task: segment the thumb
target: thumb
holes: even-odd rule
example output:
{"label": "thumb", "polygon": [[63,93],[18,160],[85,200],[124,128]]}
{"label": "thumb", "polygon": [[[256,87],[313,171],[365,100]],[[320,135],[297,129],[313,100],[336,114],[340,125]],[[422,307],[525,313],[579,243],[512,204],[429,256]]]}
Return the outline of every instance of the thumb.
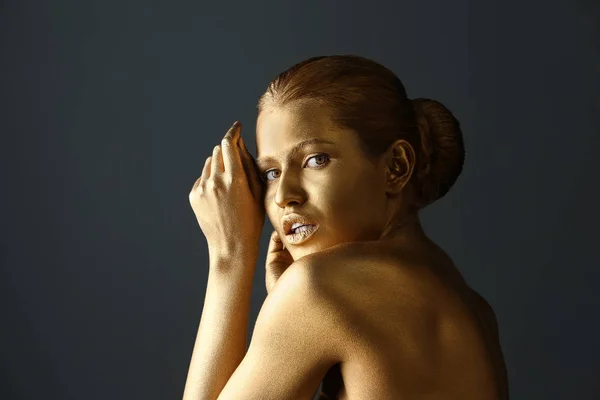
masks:
{"label": "thumb", "polygon": [[273,231],[271,235],[267,252],[266,259],[266,264],[267,268],[273,268],[277,270],[284,270],[290,265],[294,262],[293,258],[288,249],[285,248],[285,245],[276,231]]}
{"label": "thumb", "polygon": [[277,231],[273,231],[270,238],[266,259],[265,268],[265,280],[267,293],[271,292],[275,284],[280,277],[294,261],[293,258],[285,246]]}
{"label": "thumb", "polygon": [[285,250],[285,245],[282,240],[279,234],[275,229],[271,234],[267,253],[274,253],[279,252],[283,250]]}

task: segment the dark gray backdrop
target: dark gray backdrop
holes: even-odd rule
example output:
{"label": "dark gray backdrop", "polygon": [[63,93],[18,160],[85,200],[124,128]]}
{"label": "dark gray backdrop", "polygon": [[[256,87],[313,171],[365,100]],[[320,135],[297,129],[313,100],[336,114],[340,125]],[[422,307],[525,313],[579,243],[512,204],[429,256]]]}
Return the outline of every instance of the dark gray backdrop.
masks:
{"label": "dark gray backdrop", "polygon": [[[512,399],[600,399],[598,245],[598,164],[593,160],[600,144],[600,66],[598,1],[368,1],[224,2],[217,6],[200,1],[3,1],[0,8],[1,196],[1,399],[181,399],[205,293],[208,258],[205,241],[188,202],[188,194],[205,161],[233,121],[239,119],[254,155],[255,102],[273,77],[296,62],[315,55],[360,54],[391,67],[404,82],[410,97],[432,97],[446,104],[462,122],[467,150],[465,170],[450,194],[422,213],[426,229],[453,257],[470,284],[489,300],[497,314],[509,373]],[[264,297],[264,258],[270,223],[266,221],[253,292],[250,333]]]}

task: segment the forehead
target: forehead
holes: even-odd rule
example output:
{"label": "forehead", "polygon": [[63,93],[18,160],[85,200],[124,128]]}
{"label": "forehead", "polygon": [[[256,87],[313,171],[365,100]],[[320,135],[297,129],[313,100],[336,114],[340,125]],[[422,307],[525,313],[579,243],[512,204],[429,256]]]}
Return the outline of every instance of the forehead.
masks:
{"label": "forehead", "polygon": [[317,138],[328,140],[340,146],[348,139],[348,135],[334,125],[325,109],[316,105],[294,105],[263,110],[257,119],[256,134],[256,140],[258,157],[277,156],[291,146],[299,142],[310,139]]}

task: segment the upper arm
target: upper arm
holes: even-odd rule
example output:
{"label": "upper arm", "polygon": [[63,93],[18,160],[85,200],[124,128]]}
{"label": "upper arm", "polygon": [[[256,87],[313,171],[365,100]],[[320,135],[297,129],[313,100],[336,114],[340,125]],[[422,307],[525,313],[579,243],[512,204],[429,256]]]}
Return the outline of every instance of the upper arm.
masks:
{"label": "upper arm", "polygon": [[243,400],[262,399],[311,399],[330,367],[341,361],[343,347],[339,336],[336,332],[339,322],[335,309],[322,287],[315,282],[315,275],[307,272],[305,265],[301,265],[296,262],[281,276],[274,290],[266,299],[258,315],[249,348],[244,358],[229,380],[218,398],[220,400],[239,399]]}

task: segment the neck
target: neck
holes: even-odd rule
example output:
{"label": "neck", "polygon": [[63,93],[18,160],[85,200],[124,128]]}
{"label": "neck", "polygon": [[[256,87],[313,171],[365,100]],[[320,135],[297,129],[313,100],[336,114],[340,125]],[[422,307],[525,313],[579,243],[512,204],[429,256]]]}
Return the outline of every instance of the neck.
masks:
{"label": "neck", "polygon": [[424,232],[417,212],[415,211],[403,215],[390,222],[384,229],[379,239],[386,241],[390,240],[397,241],[411,241],[427,239],[427,237]]}
{"label": "neck", "polygon": [[447,279],[458,284],[465,285],[464,279],[448,254],[430,239],[425,233],[421,225],[417,210],[393,219],[385,228],[380,236],[380,241],[386,243],[392,248],[406,254],[418,254],[418,258],[429,260],[428,265]]}

